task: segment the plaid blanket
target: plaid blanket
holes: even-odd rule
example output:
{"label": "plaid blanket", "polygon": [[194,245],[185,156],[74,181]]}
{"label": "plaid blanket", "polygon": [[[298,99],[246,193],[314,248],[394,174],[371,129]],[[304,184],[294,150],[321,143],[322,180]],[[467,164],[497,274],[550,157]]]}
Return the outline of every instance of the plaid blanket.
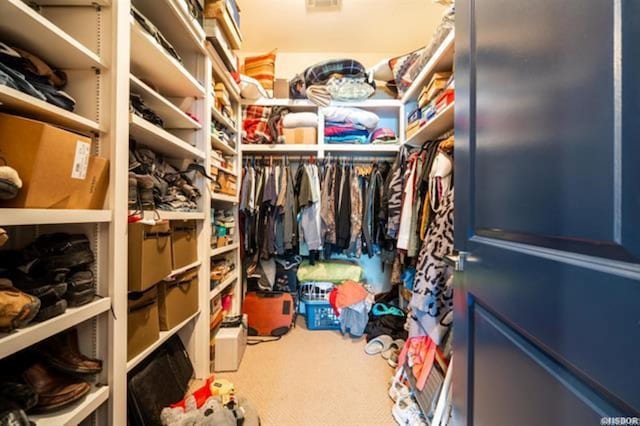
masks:
{"label": "plaid blanket", "polygon": [[271,107],[250,105],[243,110],[243,132],[242,130],[243,143],[252,144],[268,144],[272,143],[272,136],[269,127],[269,120],[272,111]]}
{"label": "plaid blanket", "polygon": [[339,60],[330,60],[318,63],[306,69],[304,73],[306,87],[319,84],[323,84],[327,82],[332,75],[337,74],[344,76],[360,77],[366,76],[366,70],[360,62],[352,59],[341,59]]}

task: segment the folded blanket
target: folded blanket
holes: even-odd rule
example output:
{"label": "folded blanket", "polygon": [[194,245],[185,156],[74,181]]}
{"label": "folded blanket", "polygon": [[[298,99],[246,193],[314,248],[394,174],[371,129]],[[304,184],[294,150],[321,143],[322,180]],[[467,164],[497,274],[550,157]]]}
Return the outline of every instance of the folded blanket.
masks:
{"label": "folded blanket", "polygon": [[351,128],[339,126],[329,126],[325,128],[325,136],[329,137],[334,136],[343,136],[356,135],[369,136],[369,132],[365,129]]}
{"label": "folded blanket", "polygon": [[318,123],[318,114],[311,112],[302,112],[298,113],[290,113],[284,116],[282,123],[284,128],[312,127],[317,127]]}
{"label": "folded blanket", "polygon": [[306,95],[310,101],[317,105],[321,107],[329,107],[331,100],[331,96],[325,86],[317,85],[313,85],[306,88]]}
{"label": "folded blanket", "polygon": [[253,144],[259,144],[263,143],[268,144],[272,143],[272,139],[268,124],[269,118],[272,112],[271,107],[250,105],[243,110],[243,130],[242,134],[244,143]]}
{"label": "folded blanket", "polygon": [[366,69],[361,63],[352,59],[339,59],[335,60],[329,60],[321,62],[310,67],[305,70],[304,75],[305,83],[307,87],[319,84],[325,84],[333,75],[338,74],[342,76],[362,77],[366,75]]}
{"label": "folded blanket", "polygon": [[325,142],[329,144],[335,144],[339,143],[346,144],[366,144],[370,141],[368,135],[347,135],[345,136],[331,136],[325,137]]}
{"label": "folded blanket", "polygon": [[348,122],[362,125],[369,129],[374,129],[378,126],[379,118],[375,113],[357,108],[337,107],[328,107],[323,109],[323,115],[325,116],[325,120],[335,122]]}
{"label": "folded blanket", "polygon": [[288,114],[288,109],[279,105],[278,107],[274,107],[268,120],[268,127],[270,131],[273,143],[281,144],[285,142],[282,122],[284,117]]}
{"label": "folded blanket", "polygon": [[308,261],[304,261],[298,268],[297,277],[300,282],[315,281],[326,281],[336,283],[341,283],[348,280],[359,282],[361,280],[362,274],[362,268],[358,265],[344,261],[332,261],[316,262],[315,265],[310,265]]}

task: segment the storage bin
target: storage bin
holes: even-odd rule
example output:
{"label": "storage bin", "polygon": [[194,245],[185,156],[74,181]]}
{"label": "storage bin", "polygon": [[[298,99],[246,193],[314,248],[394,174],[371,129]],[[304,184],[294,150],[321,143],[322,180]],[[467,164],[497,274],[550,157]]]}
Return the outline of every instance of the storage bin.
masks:
{"label": "storage bin", "polygon": [[317,144],[317,128],[309,127],[301,127],[297,128],[287,128],[283,129],[283,133],[285,144]]}
{"label": "storage bin", "polygon": [[163,281],[158,285],[159,325],[161,331],[166,331],[171,329],[185,320],[190,316],[196,313],[198,309],[198,281],[197,277],[198,273],[197,269],[193,269],[182,274],[169,281]]}
{"label": "storage bin", "polygon": [[130,360],[143,351],[152,344],[159,338],[158,289],[154,286],[142,292],[132,292],[128,294],[127,342],[127,360]]}
{"label": "storage bin", "polygon": [[340,330],[340,323],[338,318],[330,304],[331,303],[318,301],[309,301],[305,302],[305,315],[307,327],[310,330]]}
{"label": "storage bin", "polygon": [[190,220],[182,221],[170,221],[171,231],[171,244],[172,260],[173,270],[178,269],[193,263],[197,261],[197,228],[196,221]]}
{"label": "storage bin", "polygon": [[143,291],[159,282],[168,276],[172,270],[171,247],[171,235],[169,222],[162,222],[155,225],[149,225],[138,223],[128,224],[128,291]]}

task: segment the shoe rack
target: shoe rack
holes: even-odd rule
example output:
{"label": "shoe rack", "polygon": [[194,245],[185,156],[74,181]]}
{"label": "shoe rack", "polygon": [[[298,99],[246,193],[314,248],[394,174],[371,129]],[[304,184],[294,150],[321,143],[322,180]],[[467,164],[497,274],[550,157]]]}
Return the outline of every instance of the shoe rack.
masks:
{"label": "shoe rack", "polygon": [[[188,219],[197,221],[198,261],[188,267],[198,267],[198,312],[171,330],[161,333],[159,340],[136,357],[127,362],[128,196],[128,140],[133,136],[138,143],[185,165],[195,160],[210,170],[212,146],[234,158],[231,172],[239,179],[240,98],[238,88],[215,50],[207,44],[204,32],[190,17],[183,0],[34,0],[28,5],[21,0],[0,0],[0,40],[22,46],[68,74],[69,85],[64,90],[77,100],[76,112],[69,112],[5,86],[0,86],[0,111],[44,121],[90,137],[93,153],[109,159],[109,188],[103,208],[98,210],[0,209],[0,227],[7,229],[10,237],[9,248],[22,247],[41,234],[53,232],[79,232],[89,236],[96,259],[93,269],[98,297],[87,305],[68,309],[64,314],[41,323],[34,323],[9,334],[0,334],[0,359],[10,356],[64,330],[77,326],[82,352],[103,361],[104,371],[95,378],[89,395],[66,409],[38,417],[30,416],[39,425],[70,425],[83,424],[124,425],[127,421],[127,372],[175,333],[179,334],[188,351],[198,379],[210,375],[210,301],[221,293],[229,291],[241,295],[240,256],[237,231],[232,245],[212,248],[211,209],[229,209],[237,221],[238,189],[234,195],[213,193],[206,178],[198,178],[195,183],[202,195],[197,212],[159,212],[160,218],[170,220]],[[130,15],[132,5],[145,15],[179,51],[184,63],[179,63],[143,32]],[[129,113],[129,94],[131,90],[143,96],[146,104],[165,118],[165,130]],[[210,287],[210,260],[226,256],[236,264],[236,270],[212,291]],[[221,116],[214,106],[213,82],[224,82],[231,97],[235,121]],[[235,130],[236,147],[227,146],[211,133],[212,117]],[[189,110],[198,120],[185,116],[176,105],[191,103]],[[240,311],[240,297],[234,297],[233,312]],[[145,217],[153,217],[154,212],[144,212]]]}

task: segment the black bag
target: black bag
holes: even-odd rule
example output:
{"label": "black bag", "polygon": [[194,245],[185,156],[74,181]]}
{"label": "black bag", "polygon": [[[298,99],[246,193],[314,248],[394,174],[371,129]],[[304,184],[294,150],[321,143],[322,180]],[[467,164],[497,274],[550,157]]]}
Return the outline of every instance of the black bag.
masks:
{"label": "black bag", "polygon": [[128,409],[128,424],[136,426],[150,426],[161,425],[160,413],[164,407],[182,400],[188,389],[190,380],[195,372],[182,342],[178,336],[174,335],[147,358],[128,375],[127,401]]}

